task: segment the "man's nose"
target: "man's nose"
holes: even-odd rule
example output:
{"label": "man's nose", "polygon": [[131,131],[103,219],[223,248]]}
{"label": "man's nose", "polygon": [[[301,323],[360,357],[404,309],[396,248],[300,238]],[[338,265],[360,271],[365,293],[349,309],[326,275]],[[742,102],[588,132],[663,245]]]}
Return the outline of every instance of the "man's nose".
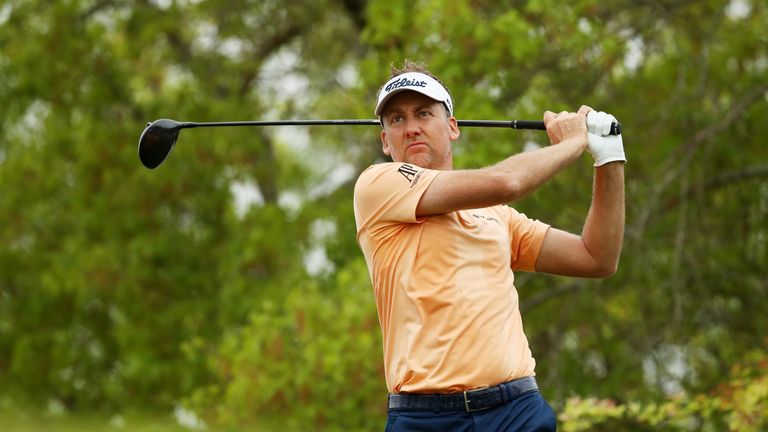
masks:
{"label": "man's nose", "polygon": [[405,127],[406,135],[409,137],[416,136],[420,134],[420,127],[418,123],[415,119],[406,119],[405,122],[406,122]]}

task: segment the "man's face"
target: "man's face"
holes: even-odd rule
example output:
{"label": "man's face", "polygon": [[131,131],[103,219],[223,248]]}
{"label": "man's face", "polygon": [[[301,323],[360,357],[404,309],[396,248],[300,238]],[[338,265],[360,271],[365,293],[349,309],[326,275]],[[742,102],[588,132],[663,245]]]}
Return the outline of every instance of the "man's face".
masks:
{"label": "man's face", "polygon": [[422,94],[411,91],[404,91],[394,96],[387,104],[382,113],[383,127],[381,137],[384,153],[389,156],[396,162],[404,162],[416,165],[423,168],[442,170],[452,170],[452,163],[451,142],[459,138],[460,133],[455,117],[447,117],[447,112],[442,104]]}

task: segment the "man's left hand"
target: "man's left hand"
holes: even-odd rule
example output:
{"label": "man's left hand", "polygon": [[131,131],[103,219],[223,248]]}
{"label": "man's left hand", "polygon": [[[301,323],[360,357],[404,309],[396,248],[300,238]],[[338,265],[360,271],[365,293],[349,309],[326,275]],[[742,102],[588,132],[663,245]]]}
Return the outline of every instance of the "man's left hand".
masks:
{"label": "man's left hand", "polygon": [[617,121],[614,116],[601,111],[589,111],[587,115],[588,143],[588,149],[595,159],[594,167],[602,166],[607,163],[617,161],[626,162],[626,157],[624,151],[622,137],[621,135],[609,135],[611,124]]}

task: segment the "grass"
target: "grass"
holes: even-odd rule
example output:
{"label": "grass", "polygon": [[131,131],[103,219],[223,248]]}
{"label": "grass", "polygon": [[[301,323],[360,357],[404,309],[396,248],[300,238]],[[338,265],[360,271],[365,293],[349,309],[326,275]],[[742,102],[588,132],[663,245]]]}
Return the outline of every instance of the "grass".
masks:
{"label": "grass", "polygon": [[109,417],[105,415],[61,414],[54,415],[30,412],[22,412],[0,411],[0,428],[4,432],[190,432],[194,430],[178,424],[172,416],[142,415],[129,415]]}

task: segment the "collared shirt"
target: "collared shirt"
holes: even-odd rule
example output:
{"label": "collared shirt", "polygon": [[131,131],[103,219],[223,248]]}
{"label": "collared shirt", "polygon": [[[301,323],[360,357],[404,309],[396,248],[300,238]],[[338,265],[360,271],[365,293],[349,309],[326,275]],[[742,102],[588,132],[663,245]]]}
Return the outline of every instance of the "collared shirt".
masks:
{"label": "collared shirt", "polygon": [[354,205],[358,241],[366,260],[373,287],[384,344],[384,364],[387,387],[391,393],[450,393],[491,385],[535,374],[535,362],[523,330],[513,270],[533,271],[548,225],[531,219],[507,206],[501,205],[478,209],[462,210],[435,216],[417,217],[415,211],[421,197],[440,172],[402,163],[385,163],[371,166],[361,174],[355,186]]}

